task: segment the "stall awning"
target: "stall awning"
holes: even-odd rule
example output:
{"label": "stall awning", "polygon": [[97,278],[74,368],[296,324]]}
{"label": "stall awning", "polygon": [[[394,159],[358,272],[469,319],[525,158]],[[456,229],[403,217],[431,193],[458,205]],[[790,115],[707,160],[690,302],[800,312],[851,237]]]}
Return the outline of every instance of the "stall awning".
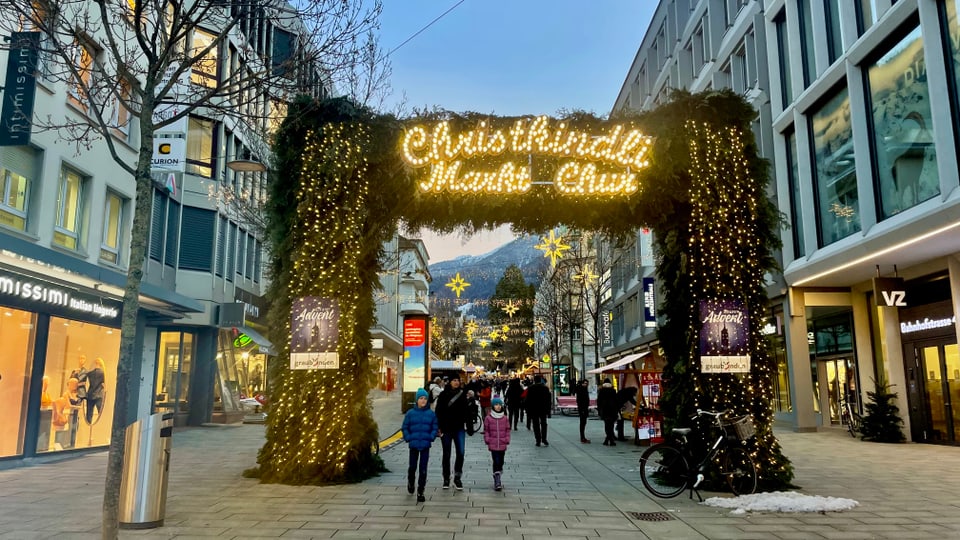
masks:
{"label": "stall awning", "polygon": [[237,328],[242,334],[246,334],[249,338],[259,346],[260,352],[269,355],[277,355],[270,341],[251,327],[245,325]]}
{"label": "stall awning", "polygon": [[588,374],[595,374],[616,369],[631,363],[649,354],[650,350],[645,352],[628,355],[614,362],[592,370],[587,371]]}

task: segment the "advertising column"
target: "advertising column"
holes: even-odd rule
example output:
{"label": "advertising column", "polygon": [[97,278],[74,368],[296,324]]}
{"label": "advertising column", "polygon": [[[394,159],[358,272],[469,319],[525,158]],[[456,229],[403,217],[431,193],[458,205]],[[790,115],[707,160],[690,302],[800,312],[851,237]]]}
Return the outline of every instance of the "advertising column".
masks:
{"label": "advertising column", "polygon": [[413,315],[404,317],[403,330],[403,342],[402,391],[401,408],[404,413],[412,406],[417,389],[425,386],[427,373],[427,359],[429,355],[428,327],[429,323],[428,317],[423,315]]}

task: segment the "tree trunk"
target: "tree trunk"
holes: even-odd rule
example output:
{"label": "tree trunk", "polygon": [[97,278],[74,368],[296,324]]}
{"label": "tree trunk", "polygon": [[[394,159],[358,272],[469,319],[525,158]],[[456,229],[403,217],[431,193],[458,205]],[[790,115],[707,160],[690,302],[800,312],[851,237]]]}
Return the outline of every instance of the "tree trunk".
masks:
{"label": "tree trunk", "polygon": [[123,304],[120,353],[117,370],[116,393],[104,490],[101,536],[105,540],[113,540],[118,537],[119,519],[119,501],[125,445],[125,434],[129,413],[128,408],[130,392],[132,363],[141,360],[135,349],[139,308],[139,296],[147,245],[152,209],[152,182],[150,174],[153,140],[152,133],[141,134],[136,180],[137,188],[127,276]]}

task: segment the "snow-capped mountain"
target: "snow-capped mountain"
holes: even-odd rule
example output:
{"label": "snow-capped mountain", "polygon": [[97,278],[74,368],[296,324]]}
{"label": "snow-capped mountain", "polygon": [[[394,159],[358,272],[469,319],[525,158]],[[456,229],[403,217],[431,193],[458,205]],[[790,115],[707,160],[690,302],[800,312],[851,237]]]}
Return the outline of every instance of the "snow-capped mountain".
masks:
{"label": "snow-capped mountain", "polygon": [[[464,255],[451,260],[430,264],[429,269],[433,280],[430,287],[431,293],[435,293],[435,299],[455,299],[458,305],[470,302],[477,302],[482,311],[476,308],[471,312],[479,316],[485,316],[485,303],[495,291],[497,282],[503,277],[504,270],[513,263],[519,267],[528,283],[536,283],[539,279],[539,275],[549,262],[535,246],[539,241],[538,236],[525,236],[516,239],[486,254],[477,256]],[[450,287],[445,286],[459,273],[462,280],[470,284],[461,294],[459,299]]]}

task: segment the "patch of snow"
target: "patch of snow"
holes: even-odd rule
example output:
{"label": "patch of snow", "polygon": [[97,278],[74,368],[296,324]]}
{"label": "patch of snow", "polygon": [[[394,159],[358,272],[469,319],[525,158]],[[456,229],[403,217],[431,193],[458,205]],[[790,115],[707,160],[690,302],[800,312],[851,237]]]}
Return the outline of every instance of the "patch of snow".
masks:
{"label": "patch of snow", "polygon": [[715,507],[734,509],[730,514],[741,515],[747,512],[781,512],[788,513],[811,512],[837,512],[852,509],[860,504],[856,501],[851,499],[810,495],[793,492],[767,492],[728,498],[715,497],[706,499],[702,504]]}

